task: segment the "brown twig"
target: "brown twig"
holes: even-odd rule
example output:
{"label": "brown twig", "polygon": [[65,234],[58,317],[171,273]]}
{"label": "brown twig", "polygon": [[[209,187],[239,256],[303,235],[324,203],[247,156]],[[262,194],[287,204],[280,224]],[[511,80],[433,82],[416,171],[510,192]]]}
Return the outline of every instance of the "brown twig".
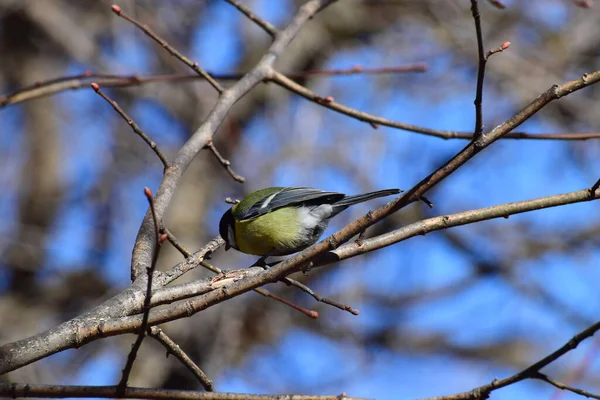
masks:
{"label": "brown twig", "polygon": [[588,8],[588,9],[592,7],[592,1],[590,0],[572,0],[575,5],[582,8]]}
{"label": "brown twig", "polygon": [[[184,82],[203,78],[196,75],[180,74],[145,76],[132,76],[101,74],[89,74],[85,73],[77,75],[49,80],[37,83],[29,87],[21,89],[7,96],[0,97],[0,108],[7,105],[15,104],[67,90],[78,89],[84,87],[88,87],[90,78],[94,78],[97,84],[103,87],[124,87],[157,82]],[[423,128],[386,119],[358,111],[334,102],[329,108],[369,124],[375,129],[380,125],[427,135],[444,139],[458,139],[471,140],[473,137],[472,133],[466,132],[438,130]],[[288,78],[301,78],[313,75],[338,76],[354,74],[369,74],[401,72],[406,69],[418,69],[418,64],[414,66],[404,66],[384,68],[367,68],[357,71],[355,67],[337,70],[319,70],[289,73],[284,75]],[[600,138],[600,132],[578,133],[540,133],[512,132],[502,137],[502,139],[553,140],[579,141],[596,139]],[[215,79],[224,80],[237,80],[244,74],[211,74]],[[312,101],[321,97],[300,85],[296,83],[301,88],[305,88],[305,93],[297,93]],[[497,52],[502,46],[491,51]]]}
{"label": "brown twig", "polygon": [[231,177],[236,181],[241,183],[245,183],[245,178],[235,173],[231,167],[231,162],[223,157],[216,148],[212,140],[209,140],[205,147],[209,149],[213,153],[217,159],[226,170]]}
{"label": "brown twig", "polygon": [[508,42],[505,42],[500,46],[496,48],[491,49],[487,52],[485,56],[486,60],[493,55],[498,53],[502,52],[510,47],[511,43],[507,41]]}
{"label": "brown twig", "polygon": [[353,308],[349,305],[346,305],[327,298],[323,297],[316,293],[311,289],[307,286],[293,279],[287,277],[282,280],[283,282],[298,288],[313,297],[317,302],[321,302],[332,306],[344,311],[346,311],[354,315],[359,315],[359,311]]}
{"label": "brown twig", "polygon": [[[596,338],[593,342],[590,348],[588,349],[583,358],[576,367],[569,375],[566,379],[570,385],[580,380],[590,368],[591,364],[598,358],[598,353],[600,349],[600,339]],[[565,392],[557,390],[549,400],[559,400]],[[574,387],[563,384],[564,388],[559,388],[565,390],[571,390],[575,388]]]}
{"label": "brown twig", "polygon": [[160,231],[164,233],[167,235],[167,238],[172,245],[187,259],[188,258],[192,255],[178,240],[167,228],[163,226]]}
{"label": "brown twig", "polygon": [[[419,235],[425,235],[431,232],[497,218],[505,218],[512,215],[586,201],[594,200],[595,196],[590,196],[589,188],[577,191],[535,199],[509,203],[473,210],[430,218],[413,223],[387,233],[363,240],[359,246],[353,243],[342,246],[325,255],[325,260],[329,262],[343,260],[397,243]],[[321,265],[322,260],[315,260],[315,266]]]}
{"label": "brown twig", "polygon": [[149,331],[149,335],[154,338],[164,346],[167,350],[167,355],[172,354],[196,377],[206,391],[212,392],[216,391],[212,381],[175,342],[158,327],[152,327]]}
{"label": "brown twig", "polygon": [[[118,386],[86,386],[52,385],[7,383],[0,383],[0,396],[15,398],[19,397],[38,398],[80,398],[89,397],[110,398],[119,397]],[[272,400],[276,398],[289,398],[289,395],[264,395],[258,394],[214,392],[198,392],[185,390],[156,389],[128,387],[122,397],[131,399],[178,400]],[[334,396],[294,395],[292,400],[362,400],[358,398],[349,397],[344,393],[340,395]]]}
{"label": "brown twig", "polygon": [[[102,87],[126,87],[142,85],[150,83],[165,82],[175,83],[199,80],[206,80],[202,76],[180,73],[151,75],[147,76],[94,73],[87,71],[83,73],[36,82],[32,85],[26,86],[0,98],[0,108],[9,105],[15,104],[68,90],[74,90],[89,86],[92,80]],[[374,68],[364,68],[359,65],[343,69],[334,69],[312,70],[286,73],[286,76],[295,79],[306,78],[312,76],[326,76],[337,77],[362,74],[371,75],[417,72],[426,72],[427,64],[421,63],[390,67]],[[206,72],[215,79],[224,81],[237,80],[243,77],[243,73],[220,73]]]}
{"label": "brown twig", "polygon": [[505,9],[506,7],[506,5],[500,1],[498,0],[488,0],[489,3],[495,7],[499,9]]}
{"label": "brown twig", "polygon": [[163,39],[156,34],[146,25],[139,22],[130,16],[124,13],[118,5],[114,5],[110,7],[114,13],[134,25],[141,30],[166,50],[173,56],[180,60],[190,67],[194,71],[208,81],[211,86],[220,94],[224,91],[223,87],[206,72],[201,68],[199,66],[197,62],[193,62],[184,56],[171,46]]}
{"label": "brown twig", "polygon": [[557,389],[569,391],[576,394],[587,397],[587,398],[600,399],[600,395],[597,395],[575,387],[567,385],[552,379],[546,375],[538,372],[533,374],[532,378],[540,380],[550,384],[557,388]]}
{"label": "brown twig", "polygon": [[480,15],[478,7],[478,0],[471,0],[471,10],[475,25],[476,32],[478,59],[478,69],[476,91],[476,96],[474,101],[475,109],[475,120],[474,137],[477,138],[483,133],[482,110],[482,104],[483,86],[486,62],[482,34]]}
{"label": "brown twig", "polygon": [[166,235],[159,234],[159,225],[155,210],[152,191],[146,186],[144,193],[149,203],[155,227],[155,236],[156,244],[151,264],[147,271],[147,280],[146,291],[144,299],[142,321],[137,338],[132,347],[128,355],[126,363],[122,371],[122,376],[118,385],[119,393],[124,394],[127,387],[128,380],[134,363],[148,328],[148,322],[151,305],[152,286],[153,274],[155,269],[162,243],[167,239]]}
{"label": "brown twig", "polygon": [[139,127],[120,107],[117,102],[111,99],[102,91],[97,83],[93,82],[90,86],[98,94],[111,105],[116,112],[122,117],[137,135],[145,141],[148,145],[155,153],[163,164],[165,170],[169,167],[169,163],[165,156],[159,148],[157,144],[146,135]]}
{"label": "brown twig", "polygon": [[311,318],[316,319],[320,316],[316,310],[309,310],[299,306],[287,300],[269,292],[269,291],[263,288],[257,288],[253,290],[264,296],[278,301],[298,311]]}
{"label": "brown twig", "polygon": [[553,362],[578,346],[584,340],[594,335],[600,328],[600,322],[597,322],[575,335],[566,343],[558,349],[540,360],[519,372],[509,377],[502,379],[494,379],[491,383],[479,387],[467,392],[446,396],[435,397],[425,400],[472,400],[487,399],[492,391],[502,388],[526,379],[540,379],[540,370]]}
{"label": "brown twig", "polygon": [[[462,139],[473,140],[473,133],[432,129],[427,128],[386,119],[381,117],[354,109],[333,101],[325,102],[323,97],[274,70],[272,70],[269,79],[275,83],[307,99],[323,106],[327,108],[369,124],[377,126],[380,125],[444,139]],[[519,139],[542,140],[584,140],[600,138],[600,133],[576,133],[554,134],[535,134],[520,132],[514,132],[502,136],[502,139]]]}
{"label": "brown twig", "polygon": [[299,72],[285,73],[286,76],[293,79],[310,77],[311,76],[344,76],[361,74],[375,75],[414,72],[422,73],[427,71],[428,67],[427,63],[417,63],[401,66],[373,68],[364,68],[358,64],[351,67],[352,68],[338,69],[310,70]]}
{"label": "brown twig", "polygon": [[252,12],[249,8],[235,0],[225,0],[230,4],[236,8],[241,12],[249,19],[261,28],[274,39],[279,31],[274,26],[265,20],[262,19]]}

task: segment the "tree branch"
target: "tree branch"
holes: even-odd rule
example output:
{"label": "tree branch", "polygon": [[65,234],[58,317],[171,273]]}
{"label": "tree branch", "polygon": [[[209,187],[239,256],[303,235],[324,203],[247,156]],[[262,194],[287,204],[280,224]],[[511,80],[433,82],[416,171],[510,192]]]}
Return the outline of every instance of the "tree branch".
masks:
{"label": "tree branch", "polygon": [[[277,37],[266,53],[254,68],[232,87],[222,92],[212,110],[205,121],[182,147],[175,158],[172,167],[168,168],[158,189],[155,201],[157,216],[162,219],[163,214],[169,205],[176,189],[185,171],[195,156],[202,150],[217,131],[219,127],[235,103],[257,84],[265,78],[271,66],[304,25],[319,11],[335,1],[331,0],[311,0],[301,7],[292,21]],[[132,256],[132,278],[135,280],[143,269],[150,264],[153,245],[151,216],[147,212],[139,230]]]}
{"label": "tree branch", "polygon": [[[172,399],[177,400],[274,400],[284,398],[292,400],[362,400],[358,398],[348,397],[345,393],[335,396],[320,396],[287,394],[279,395],[265,395],[238,393],[210,392],[200,392],[181,390],[155,389],[128,387],[122,397],[127,398],[166,400]],[[88,398],[92,397],[107,398],[118,397],[117,386],[82,386],[25,384],[11,383],[0,383],[0,396],[34,398]]]}
{"label": "tree branch", "polygon": [[131,23],[144,32],[148,36],[168,51],[173,56],[177,58],[183,62],[199,75],[201,76],[220,94],[224,91],[223,87],[206,72],[195,62],[193,62],[184,56],[171,46],[163,39],[157,35],[146,25],[139,22],[123,12],[119,6],[113,5],[111,8],[114,13],[124,19]]}
{"label": "tree branch", "polygon": [[215,392],[215,388],[212,381],[208,377],[176,343],[158,327],[152,327],[149,331],[149,335],[155,339],[167,349],[167,355],[172,354],[196,377],[206,391]]}
{"label": "tree branch", "polygon": [[113,107],[113,108],[127,123],[137,135],[145,141],[148,145],[155,153],[158,157],[166,170],[169,166],[169,163],[165,156],[159,148],[157,144],[146,135],[139,127],[120,107],[117,102],[111,99],[102,91],[97,83],[93,82],[90,85],[94,91],[98,94]]}
{"label": "tree branch", "polygon": [[566,343],[558,349],[525,369],[509,377],[500,380],[496,379],[490,383],[476,388],[468,392],[445,396],[440,396],[423,400],[474,400],[487,399],[492,391],[499,389],[523,380],[533,378],[540,379],[539,370],[543,368],[577,347],[583,341],[588,338],[593,336],[600,328],[600,322],[597,322],[575,335]]}
{"label": "tree branch", "polygon": [[152,280],[162,243],[166,240],[166,235],[159,234],[159,224],[156,216],[153,199],[152,191],[146,186],[144,192],[150,206],[151,212],[153,218],[156,244],[151,264],[147,269],[147,278],[146,291],[144,299],[142,321],[139,330],[137,338],[132,347],[128,355],[126,363],[122,371],[122,376],[118,386],[120,395],[124,394],[133,365],[145,336],[148,323],[151,302],[152,290]]}

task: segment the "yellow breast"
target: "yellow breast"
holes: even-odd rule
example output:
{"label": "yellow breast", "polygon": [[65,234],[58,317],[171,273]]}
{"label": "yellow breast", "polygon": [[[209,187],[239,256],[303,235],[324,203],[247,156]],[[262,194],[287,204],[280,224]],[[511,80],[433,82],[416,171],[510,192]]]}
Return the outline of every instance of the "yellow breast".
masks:
{"label": "yellow breast", "polygon": [[299,229],[298,209],[294,207],[284,207],[254,219],[238,221],[235,221],[235,226],[236,242],[238,249],[245,253],[262,256],[267,254],[272,255],[281,255],[293,253],[301,240]]}

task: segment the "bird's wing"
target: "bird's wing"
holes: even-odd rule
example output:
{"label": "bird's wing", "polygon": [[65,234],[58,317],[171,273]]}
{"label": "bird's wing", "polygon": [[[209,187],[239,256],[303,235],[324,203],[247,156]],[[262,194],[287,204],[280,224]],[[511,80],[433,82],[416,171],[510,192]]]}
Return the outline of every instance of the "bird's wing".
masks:
{"label": "bird's wing", "polygon": [[261,201],[235,215],[236,219],[243,220],[252,219],[268,213],[277,209],[290,206],[311,205],[330,204],[340,200],[345,197],[345,194],[333,192],[328,192],[316,189],[304,187],[289,187],[273,194]]}

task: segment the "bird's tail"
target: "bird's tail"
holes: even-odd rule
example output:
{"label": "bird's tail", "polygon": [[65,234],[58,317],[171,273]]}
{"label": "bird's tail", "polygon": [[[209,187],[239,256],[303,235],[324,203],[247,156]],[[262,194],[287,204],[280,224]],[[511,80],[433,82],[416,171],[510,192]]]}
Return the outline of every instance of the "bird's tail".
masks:
{"label": "bird's tail", "polygon": [[403,191],[399,189],[388,189],[386,190],[381,190],[353,196],[347,196],[340,200],[334,203],[333,206],[340,207],[347,207],[359,203],[367,201],[372,199],[401,193]]}

